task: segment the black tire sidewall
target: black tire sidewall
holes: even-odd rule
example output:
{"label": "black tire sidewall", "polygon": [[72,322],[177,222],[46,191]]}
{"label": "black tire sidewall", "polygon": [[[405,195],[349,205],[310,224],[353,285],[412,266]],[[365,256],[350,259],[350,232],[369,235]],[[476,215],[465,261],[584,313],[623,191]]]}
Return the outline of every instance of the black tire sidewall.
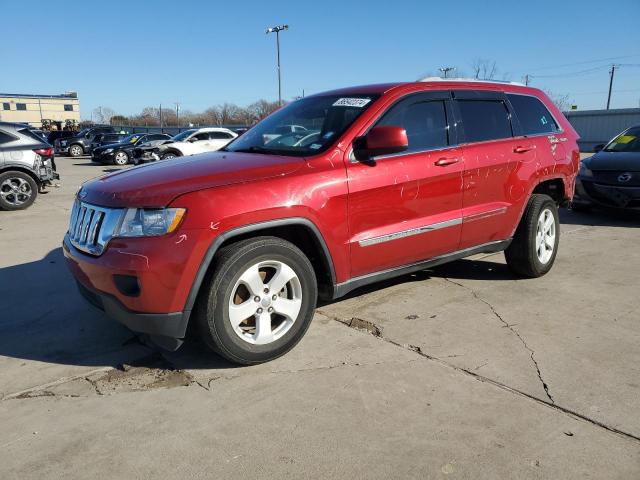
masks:
{"label": "black tire sidewall", "polygon": [[22,210],[27,208],[34,203],[38,194],[38,184],[31,176],[23,172],[17,171],[8,171],[0,174],[0,185],[8,178],[21,178],[29,182],[32,190],[32,195],[28,201],[18,206],[12,205],[5,202],[0,197],[0,210],[11,211]]}
{"label": "black tire sidewall", "polygon": [[[225,263],[216,274],[210,294],[206,317],[208,328],[216,349],[224,356],[239,363],[247,364],[264,362],[278,357],[292,349],[300,340],[308,328],[316,305],[317,287],[313,269],[304,255],[293,245],[289,245],[275,244],[258,245]],[[228,318],[228,300],[237,281],[247,268],[256,263],[267,260],[280,261],[292,268],[300,280],[302,291],[302,305],[298,317],[288,332],[280,339],[267,345],[254,345],[242,340],[233,329]]]}

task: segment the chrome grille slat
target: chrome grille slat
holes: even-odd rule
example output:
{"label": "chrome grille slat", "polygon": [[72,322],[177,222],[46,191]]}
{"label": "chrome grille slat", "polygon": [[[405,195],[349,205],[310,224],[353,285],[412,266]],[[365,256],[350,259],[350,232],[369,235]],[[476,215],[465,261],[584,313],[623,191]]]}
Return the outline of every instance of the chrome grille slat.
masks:
{"label": "chrome grille slat", "polygon": [[93,205],[76,200],[72,209],[68,233],[68,237],[72,245],[82,251],[96,256],[102,254],[108,243],[112,237],[119,222],[123,209],[106,208]]}

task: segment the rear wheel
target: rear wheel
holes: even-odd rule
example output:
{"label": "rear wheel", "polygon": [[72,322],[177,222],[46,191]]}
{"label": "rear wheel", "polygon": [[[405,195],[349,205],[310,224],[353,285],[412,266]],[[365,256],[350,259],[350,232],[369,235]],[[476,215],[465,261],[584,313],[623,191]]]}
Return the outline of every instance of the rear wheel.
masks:
{"label": "rear wheel", "polygon": [[84,154],[84,149],[81,145],[77,144],[76,144],[69,146],[69,155],[72,157],[76,157],[80,156]]}
{"label": "rear wheel", "polygon": [[254,364],[272,360],[286,353],[296,345],[309,327],[317,301],[317,286],[313,268],[305,255],[294,244],[275,237],[258,237],[233,244],[220,250],[214,260],[216,265],[205,291],[198,303],[196,317],[206,344],[215,351],[232,362],[243,364]]}
{"label": "rear wheel", "polygon": [[512,242],[505,252],[506,261],[510,269],[516,274],[527,277],[539,277],[545,274],[551,269],[556,257],[560,236],[558,210],[556,203],[551,197],[543,194],[534,194],[530,199],[522,219],[517,229]]}
{"label": "rear wheel", "polygon": [[127,165],[129,162],[129,156],[126,152],[122,151],[117,151],[114,156],[114,160],[113,160],[115,165],[121,165],[119,166]]}
{"label": "rear wheel", "polygon": [[18,210],[25,209],[31,205],[35,201],[38,191],[38,186],[35,180],[26,173],[18,171],[11,171],[0,174],[0,209],[5,210]]}

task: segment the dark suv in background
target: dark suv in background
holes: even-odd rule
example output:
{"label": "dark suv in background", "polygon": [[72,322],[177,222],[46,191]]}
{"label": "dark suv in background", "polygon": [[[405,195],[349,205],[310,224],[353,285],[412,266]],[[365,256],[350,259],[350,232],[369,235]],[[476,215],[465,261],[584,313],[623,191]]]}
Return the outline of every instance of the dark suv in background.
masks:
{"label": "dark suv in background", "polygon": [[88,148],[85,153],[90,154],[97,148],[106,145],[118,143],[130,135],[127,133],[105,133],[96,135]]}
{"label": "dark suv in background", "polygon": [[97,126],[81,130],[78,134],[73,137],[64,139],[58,139],[54,141],[55,154],[60,154],[65,153],[72,157],[76,157],[83,155],[89,151],[90,146],[94,139],[98,134],[115,133],[115,129],[110,126]]}

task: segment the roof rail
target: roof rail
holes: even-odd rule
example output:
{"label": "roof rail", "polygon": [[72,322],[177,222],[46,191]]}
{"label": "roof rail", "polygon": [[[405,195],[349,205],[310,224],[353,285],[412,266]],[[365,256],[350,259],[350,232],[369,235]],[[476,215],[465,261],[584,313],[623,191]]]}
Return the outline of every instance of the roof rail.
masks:
{"label": "roof rail", "polygon": [[513,85],[526,86],[522,83],[518,82],[503,80],[483,80],[472,78],[455,77],[451,78],[445,78],[433,76],[434,77],[428,77],[422,78],[417,81],[422,82],[462,82],[485,83],[490,83],[508,84]]}

